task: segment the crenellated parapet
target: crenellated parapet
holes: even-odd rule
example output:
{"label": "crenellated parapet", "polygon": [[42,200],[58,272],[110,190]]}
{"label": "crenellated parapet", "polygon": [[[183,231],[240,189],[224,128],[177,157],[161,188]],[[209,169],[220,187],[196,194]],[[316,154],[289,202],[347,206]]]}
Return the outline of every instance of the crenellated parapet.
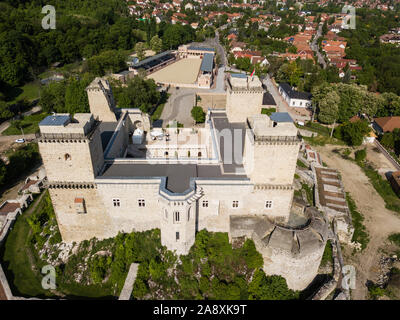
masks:
{"label": "crenellated parapet", "polygon": [[295,228],[277,224],[271,220],[266,216],[230,216],[230,227],[229,236],[231,241],[234,242],[243,238],[251,238],[254,242],[258,251],[262,254],[264,261],[264,270],[267,275],[282,275],[286,280],[289,288],[296,290],[302,290],[310,284],[317,274],[318,270],[329,234],[329,223],[325,216],[316,209],[311,207],[306,209],[306,215],[309,217],[306,223]]}

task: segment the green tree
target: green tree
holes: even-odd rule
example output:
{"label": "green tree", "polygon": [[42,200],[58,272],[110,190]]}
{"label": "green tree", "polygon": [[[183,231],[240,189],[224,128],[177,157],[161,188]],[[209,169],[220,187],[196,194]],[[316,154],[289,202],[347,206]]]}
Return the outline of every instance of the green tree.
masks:
{"label": "green tree", "polygon": [[72,79],[68,84],[66,89],[65,96],[65,105],[67,112],[71,114],[80,113],[84,113],[89,112],[89,104],[87,94],[85,90],[88,84],[88,82],[84,80],[80,80]]}
{"label": "green tree", "polygon": [[[334,91],[328,91],[325,96],[318,99],[316,98],[312,100],[315,101],[317,109],[318,119],[320,121],[323,123],[330,124],[334,123],[338,119],[339,107],[340,98],[338,94]],[[314,90],[313,97],[317,90]]]}
{"label": "green tree", "polygon": [[66,113],[67,111],[65,105],[65,95],[67,83],[66,81],[61,81],[59,82],[51,82],[46,86],[42,87],[40,97],[40,104],[44,112],[51,113],[49,112]]}
{"label": "green tree", "polygon": [[256,249],[255,245],[253,241],[249,239],[247,239],[244,244],[241,251],[241,256],[242,254],[244,258],[248,267],[254,269],[261,268],[263,264],[263,259],[261,255]]}
{"label": "green tree", "polygon": [[114,93],[118,107],[123,108],[140,108],[144,112],[150,112],[153,107],[159,102],[160,98],[160,94],[157,89],[157,85],[155,83],[153,79],[145,79],[141,77],[135,77],[127,82],[127,86],[123,87],[112,82],[112,89]]}
{"label": "green tree", "polygon": [[3,160],[1,158],[0,160],[0,186],[1,186],[5,183],[6,179],[6,166]]}
{"label": "green tree", "polygon": [[204,123],[205,119],[205,113],[202,108],[203,107],[194,106],[191,111],[191,114],[196,123]]}
{"label": "green tree", "polygon": [[360,120],[355,122],[346,122],[339,126],[336,130],[335,136],[344,141],[349,145],[354,146],[358,146],[362,144],[364,136],[369,133],[370,129],[368,123]]}
{"label": "green tree", "polygon": [[300,78],[302,77],[303,73],[302,69],[298,66],[296,62],[292,62],[290,63],[286,63],[282,65],[279,69],[277,73],[277,80],[280,82],[287,82],[292,86],[299,86],[300,82]]}
{"label": "green tree", "polygon": [[366,149],[364,148],[365,149],[357,150],[355,153],[355,159],[357,162],[361,162],[365,160],[366,156],[367,152],[366,154]]}
{"label": "green tree", "polygon": [[400,115],[400,97],[394,93],[390,92],[386,92],[388,93],[383,93],[381,96],[383,101],[380,109],[378,109],[377,114],[378,117],[393,116],[395,116]]}
{"label": "green tree", "polygon": [[250,300],[291,300],[299,298],[299,293],[289,289],[287,286],[286,280],[283,277],[274,275],[275,276],[266,276],[263,270],[260,269],[255,272],[252,282],[249,285],[248,291]]}
{"label": "green tree", "polygon": [[156,35],[152,37],[150,41],[150,45],[151,49],[157,53],[161,52],[162,48],[162,40],[157,36],[159,35]]}
{"label": "green tree", "polygon": [[1,101],[0,99],[0,119],[8,119],[12,117],[13,117],[14,114],[10,111],[10,109],[8,105],[5,101]]}
{"label": "green tree", "polygon": [[137,56],[140,61],[144,59],[145,57],[145,46],[143,42],[140,42],[136,43],[135,47],[135,51]]}

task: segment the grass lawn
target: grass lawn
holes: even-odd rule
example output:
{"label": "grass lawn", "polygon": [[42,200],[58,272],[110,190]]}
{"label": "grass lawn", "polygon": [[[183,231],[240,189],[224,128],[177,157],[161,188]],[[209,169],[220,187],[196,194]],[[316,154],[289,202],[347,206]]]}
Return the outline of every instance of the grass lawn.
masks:
{"label": "grass lawn", "polygon": [[321,261],[321,266],[324,266],[328,264],[328,263],[332,263],[333,265],[333,258],[332,247],[330,242],[329,239],[326,243],[326,245]]}
{"label": "grass lawn", "polygon": [[361,213],[357,211],[357,208],[355,203],[348,192],[346,194],[346,199],[351,214],[353,226],[354,226],[354,232],[352,240],[353,241],[359,242],[361,245],[361,250],[365,249],[369,241],[369,236],[367,231],[364,225],[363,224],[364,218]]}
{"label": "grass lawn", "polygon": [[[27,221],[28,217],[32,215],[35,211],[40,209],[43,205],[41,198],[35,199],[35,201],[26,212],[19,216],[12,230],[9,234],[4,247],[2,255],[3,267],[9,281],[11,289],[14,295],[33,296],[52,296],[53,294],[42,288],[41,283],[42,275],[40,274],[40,270],[33,270],[32,266],[35,258],[32,252],[29,235],[30,233],[30,227]],[[31,209],[37,205],[35,210]]]}
{"label": "grass lawn", "polygon": [[158,118],[159,120],[161,115],[165,104],[162,104],[158,105],[154,112],[151,116],[151,120],[154,121],[158,120]]}
{"label": "grass lawn", "polygon": [[319,136],[311,137],[307,137],[303,136],[303,140],[313,146],[325,146],[326,144],[337,145],[346,145],[344,142],[335,138],[330,138],[329,136],[317,135]]}
{"label": "grass lawn", "polygon": [[19,216],[15,224],[6,241],[5,246],[1,251],[1,256],[3,267],[9,281],[11,289],[14,295],[30,297],[57,297],[56,293],[60,295],[65,295],[71,298],[102,298],[113,299],[114,297],[110,294],[113,290],[109,281],[105,284],[93,285],[85,285],[77,283],[64,283],[62,278],[56,278],[57,292],[42,289],[41,283],[43,276],[40,271],[43,266],[48,264],[41,260],[38,255],[31,242],[32,231],[28,222],[29,217],[44,209],[47,191],[43,195],[36,199],[29,209]]}
{"label": "grass lawn", "polygon": [[386,179],[382,178],[380,174],[368,163],[358,163],[361,168],[369,179],[371,183],[375,189],[383,199],[385,202],[385,207],[390,210],[400,213],[400,199],[393,190],[390,184]]}
{"label": "grass lawn", "polygon": [[39,98],[39,93],[40,87],[39,83],[31,82],[30,82],[21,87],[14,88],[7,94],[12,100],[8,102],[11,104],[15,103],[19,100],[26,99],[24,100],[32,101]]}
{"label": "grass lawn", "polygon": [[[30,134],[34,133],[39,132],[39,122],[45,118],[48,114],[46,113],[39,113],[41,114],[37,114],[26,116],[21,120],[21,124],[24,134]],[[11,125],[1,134],[6,136],[11,135],[20,135],[22,134],[20,129],[15,126],[12,121]]]}

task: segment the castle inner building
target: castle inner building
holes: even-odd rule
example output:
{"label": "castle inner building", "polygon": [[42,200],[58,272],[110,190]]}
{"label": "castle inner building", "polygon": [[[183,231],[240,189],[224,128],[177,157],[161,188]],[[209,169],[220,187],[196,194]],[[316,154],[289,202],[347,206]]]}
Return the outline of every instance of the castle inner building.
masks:
{"label": "castle inner building", "polygon": [[[39,146],[46,170],[50,194],[63,240],[67,242],[80,241],[94,237],[101,238],[113,237],[119,232],[143,231],[156,228],[161,229],[161,243],[178,254],[187,254],[194,242],[196,233],[202,229],[217,232],[229,232],[231,240],[240,237],[254,238],[257,248],[264,257],[264,269],[267,273],[284,275],[292,289],[304,289],[316,274],[326,241],[325,219],[317,217],[318,213],[308,214],[308,224],[295,232],[287,226],[290,218],[294,191],[293,184],[297,158],[301,140],[290,116],[286,113],[274,113],[270,116],[260,114],[263,92],[261,83],[257,77],[232,76],[228,81],[227,104],[226,109],[208,110],[204,128],[174,128],[160,129],[152,128],[149,116],[138,109],[121,109],[115,108],[111,90],[107,80],[96,78],[87,89],[91,113],[84,114],[57,114],[46,117],[39,125],[41,134]],[[291,245],[278,246],[277,241],[283,239]],[[286,260],[281,271],[279,265],[282,259]],[[256,225],[261,225],[265,229],[256,229]],[[290,267],[296,275],[291,275]]]}

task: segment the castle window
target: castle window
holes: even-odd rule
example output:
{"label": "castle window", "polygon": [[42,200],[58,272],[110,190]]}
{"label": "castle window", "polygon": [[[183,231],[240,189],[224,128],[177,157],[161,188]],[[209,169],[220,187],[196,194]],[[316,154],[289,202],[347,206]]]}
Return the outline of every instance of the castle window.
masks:
{"label": "castle window", "polygon": [[180,220],[180,214],[177,210],[175,213],[174,211],[174,222],[179,222]]}
{"label": "castle window", "polygon": [[239,206],[239,201],[233,201],[232,204],[233,209],[234,208],[238,208]]}
{"label": "castle window", "polygon": [[198,152],[198,156],[199,158],[203,155],[202,154],[201,152]]}
{"label": "castle window", "polygon": [[86,213],[86,209],[85,202],[84,198],[78,197],[74,199],[75,209],[78,214],[84,214]]}
{"label": "castle window", "polygon": [[271,200],[267,200],[265,203],[265,208],[269,209],[272,208],[273,204],[273,201]]}
{"label": "castle window", "polygon": [[202,205],[204,207],[208,207],[208,200],[203,200]]}
{"label": "castle window", "polygon": [[64,156],[65,161],[69,159],[71,159],[71,157],[67,152]]}
{"label": "castle window", "polygon": [[113,203],[113,206],[116,207],[120,207],[120,199],[112,199]]}
{"label": "castle window", "polygon": [[143,199],[139,199],[138,202],[138,206],[141,207],[145,207],[145,200]]}
{"label": "castle window", "polygon": [[163,154],[167,157],[168,157],[168,153],[167,151]]}
{"label": "castle window", "polygon": [[180,240],[179,239],[179,232],[176,232],[176,241]]}

